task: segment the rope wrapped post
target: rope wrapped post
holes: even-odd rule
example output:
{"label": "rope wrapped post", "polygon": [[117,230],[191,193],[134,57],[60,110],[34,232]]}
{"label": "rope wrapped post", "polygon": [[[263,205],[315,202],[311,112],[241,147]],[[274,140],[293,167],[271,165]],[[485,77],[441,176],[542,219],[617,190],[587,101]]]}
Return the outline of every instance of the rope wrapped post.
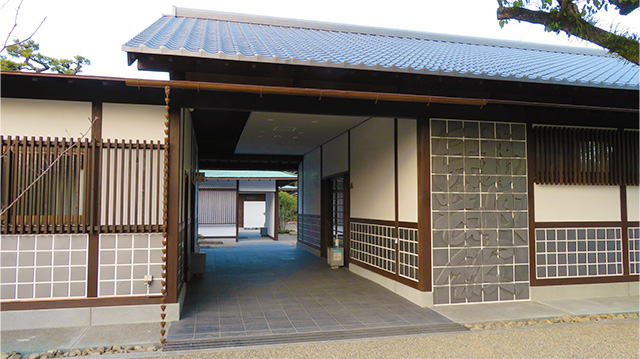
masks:
{"label": "rope wrapped post", "polygon": [[167,239],[168,235],[167,231],[168,207],[169,162],[168,163],[169,151],[169,112],[170,108],[169,104],[170,100],[170,87],[165,85],[165,119],[164,123],[165,127],[164,148],[164,154],[163,197],[163,215],[162,234],[163,238],[162,245],[163,245],[162,252],[162,276],[161,319],[161,337],[160,341],[163,348],[166,342],[166,320],[165,322],[166,316],[167,280]]}

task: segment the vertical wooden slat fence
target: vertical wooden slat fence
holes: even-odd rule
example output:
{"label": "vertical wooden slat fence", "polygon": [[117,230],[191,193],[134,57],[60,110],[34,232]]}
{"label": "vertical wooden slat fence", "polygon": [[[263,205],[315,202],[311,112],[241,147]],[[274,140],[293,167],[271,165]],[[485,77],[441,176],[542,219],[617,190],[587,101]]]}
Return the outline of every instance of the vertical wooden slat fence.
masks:
{"label": "vertical wooden slat fence", "polygon": [[638,131],[630,130],[602,129],[542,126],[533,127],[535,145],[534,172],[534,182],[541,184],[590,185],[638,185],[639,179]]}
{"label": "vertical wooden slat fence", "polygon": [[[57,233],[90,233],[161,232],[162,191],[161,184],[163,174],[161,168],[163,144],[159,141],[155,142],[95,141],[71,139],[0,136],[2,158],[0,162],[2,174],[1,195],[2,213],[0,217],[2,234]],[[94,215],[100,209],[101,219]]]}

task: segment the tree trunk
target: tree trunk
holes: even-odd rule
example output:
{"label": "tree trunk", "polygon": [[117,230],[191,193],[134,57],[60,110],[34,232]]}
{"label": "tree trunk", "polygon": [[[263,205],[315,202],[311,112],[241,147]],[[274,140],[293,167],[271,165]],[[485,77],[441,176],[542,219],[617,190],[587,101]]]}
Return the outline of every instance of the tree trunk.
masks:
{"label": "tree trunk", "polygon": [[497,13],[498,20],[509,20],[511,19],[544,25],[547,29],[556,30],[560,30],[570,35],[578,37],[603,47],[635,64],[639,64],[639,57],[638,50],[639,44],[636,40],[609,32],[601,29],[581,18],[563,11],[553,14],[542,11],[534,11],[519,7],[499,7]]}

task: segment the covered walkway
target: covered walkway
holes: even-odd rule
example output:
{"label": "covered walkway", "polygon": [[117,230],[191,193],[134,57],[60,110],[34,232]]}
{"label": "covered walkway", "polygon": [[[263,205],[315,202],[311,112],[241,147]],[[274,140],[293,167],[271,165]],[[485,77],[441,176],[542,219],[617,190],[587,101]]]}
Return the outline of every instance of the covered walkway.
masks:
{"label": "covered walkway", "polygon": [[382,328],[454,324],[449,319],[429,309],[420,307],[370,281],[355,275],[345,268],[331,270],[324,260],[305,251],[270,240],[240,241],[236,248],[221,248],[203,249],[207,254],[207,270],[203,279],[196,278],[189,283],[181,321],[172,324],[168,333],[168,342],[190,340],[278,335]]}

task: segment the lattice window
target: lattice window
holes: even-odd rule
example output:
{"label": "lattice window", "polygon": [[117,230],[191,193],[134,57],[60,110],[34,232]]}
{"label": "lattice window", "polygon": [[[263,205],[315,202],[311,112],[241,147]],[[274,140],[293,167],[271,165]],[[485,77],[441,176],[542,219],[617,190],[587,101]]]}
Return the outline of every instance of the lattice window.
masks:
{"label": "lattice window", "polygon": [[350,251],[351,258],[388,272],[395,273],[396,267],[396,251],[395,249],[396,231],[395,227],[383,225],[375,224],[360,223],[351,221],[350,226]]}
{"label": "lattice window", "polygon": [[[161,287],[160,283],[162,271],[162,236],[158,234],[102,234],[100,240],[98,283],[98,296],[102,297],[115,296],[128,296],[160,294]],[[154,281],[148,288],[143,280],[146,274],[152,274]]]}
{"label": "lattice window", "polygon": [[87,280],[88,242],[88,234],[50,234],[48,235],[3,235],[1,246],[1,272],[0,291],[2,300],[17,300],[63,298],[86,298]]}
{"label": "lattice window", "polygon": [[629,254],[630,274],[640,274],[640,227],[628,228],[629,250]]}
{"label": "lattice window", "polygon": [[399,275],[406,278],[416,281],[419,281],[418,243],[418,230],[411,228],[404,228],[400,227],[398,230],[399,248]]}
{"label": "lattice window", "polygon": [[619,275],[623,274],[622,243],[621,228],[553,228],[549,229],[536,229],[536,273],[538,278],[585,277]]}

